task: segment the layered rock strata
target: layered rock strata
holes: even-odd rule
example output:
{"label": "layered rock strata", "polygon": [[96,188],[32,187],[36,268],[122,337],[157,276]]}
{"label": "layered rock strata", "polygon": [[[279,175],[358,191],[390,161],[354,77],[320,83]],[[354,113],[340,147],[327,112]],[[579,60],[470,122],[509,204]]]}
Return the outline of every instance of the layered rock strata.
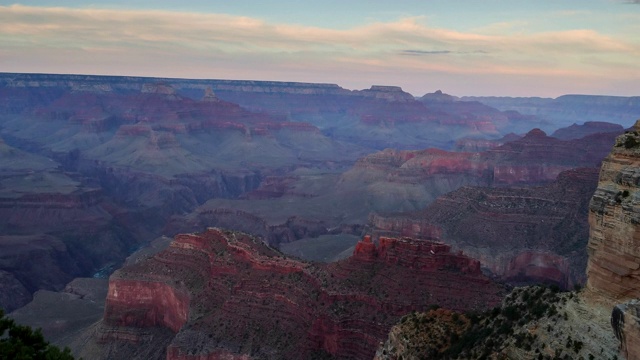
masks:
{"label": "layered rock strata", "polygon": [[388,149],[359,159],[353,169],[343,175],[345,183],[350,177],[363,176],[385,172],[389,181],[412,183],[431,181],[436,188],[456,183],[467,185],[500,186],[534,185],[553,181],[563,171],[578,167],[596,167],[608,153],[618,133],[600,133],[576,140],[564,141],[547,136],[543,131],[534,128],[522,138],[482,152],[449,152],[436,149],[430,149],[415,151],[400,151]]}
{"label": "layered rock strata", "polygon": [[571,288],[576,284],[584,283],[587,257],[586,246],[588,239],[588,224],[587,220],[589,201],[597,183],[597,170],[593,168],[582,168],[562,172],[556,181],[541,187],[517,188],[496,188],[464,187],[442,196],[422,211],[389,215],[372,214],[369,218],[369,226],[376,235],[393,236],[406,236],[431,239],[438,239],[480,261],[483,267],[501,280],[517,284],[544,282],[558,285],[564,288]]}
{"label": "layered rock strata", "polygon": [[[145,95],[161,95],[168,100],[175,100],[182,96],[200,100],[209,104],[236,103],[249,110],[299,122],[310,123],[325,130],[332,138],[359,144],[368,148],[382,149],[387,147],[404,148],[423,148],[429,146],[451,146],[451,141],[464,136],[495,136],[511,131],[522,132],[541,124],[534,116],[524,117],[514,112],[505,113],[480,104],[457,101],[446,105],[417,100],[410,94],[395,86],[373,86],[369,89],[351,91],[334,84],[319,84],[286,82],[178,79],[38,74],[0,74],[0,91],[8,99],[0,103],[0,112],[15,114],[23,111],[39,101],[49,103],[64,93],[71,92],[85,97],[95,95],[106,96],[130,95],[140,91]],[[54,112],[56,116],[64,117],[66,113],[62,110]],[[107,116],[96,122],[102,124],[107,120]],[[182,111],[181,116],[189,115]]]}
{"label": "layered rock strata", "polygon": [[377,245],[367,236],[358,244],[351,258],[327,265],[307,263],[287,258],[248,235],[214,229],[198,235],[178,235],[168,249],[149,259],[118,270],[111,278],[102,330],[97,333],[96,338],[104,350],[113,349],[123,342],[143,344],[139,329],[161,327],[168,328],[177,334],[165,345],[168,359],[219,359],[226,358],[293,359],[315,357],[369,359],[394,322],[407,312],[424,309],[435,303],[459,310],[483,309],[499,303],[504,290],[481,274],[478,262],[459,254],[451,253],[449,246],[439,243],[402,239],[382,238]]}
{"label": "layered rock strata", "polygon": [[611,322],[616,336],[620,342],[621,353],[628,359],[640,359],[640,330],[638,298],[640,298],[640,215],[640,202],[640,120],[632,129],[619,136],[610,154],[603,162],[598,187],[591,201],[589,214],[590,234],[588,249],[589,259],[587,271],[588,281],[587,286],[589,299],[594,302],[611,306],[618,304],[613,309]]}
{"label": "layered rock strata", "polygon": [[610,301],[624,301],[634,298],[640,298],[640,237],[640,211],[637,210],[640,205],[640,132],[640,121],[634,129],[618,137],[611,153],[603,162],[598,187],[591,201],[589,214],[590,236],[588,250],[590,258],[587,271],[588,289]]}

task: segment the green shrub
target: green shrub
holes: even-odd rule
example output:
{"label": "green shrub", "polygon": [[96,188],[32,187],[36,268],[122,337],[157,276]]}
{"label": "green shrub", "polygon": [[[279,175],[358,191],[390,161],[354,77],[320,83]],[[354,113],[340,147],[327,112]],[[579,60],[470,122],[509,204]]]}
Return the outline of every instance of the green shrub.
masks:
{"label": "green shrub", "polygon": [[33,331],[30,327],[16,324],[14,320],[4,317],[4,311],[0,309],[0,359],[4,359],[65,360],[74,360],[68,348],[61,350],[45,341],[40,329]]}

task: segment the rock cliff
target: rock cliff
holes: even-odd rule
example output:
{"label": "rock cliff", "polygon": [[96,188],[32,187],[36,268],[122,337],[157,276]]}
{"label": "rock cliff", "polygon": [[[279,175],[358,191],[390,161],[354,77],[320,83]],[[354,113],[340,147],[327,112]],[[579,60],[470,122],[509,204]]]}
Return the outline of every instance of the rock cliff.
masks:
{"label": "rock cliff", "polygon": [[435,149],[429,149],[417,151],[399,151],[390,149],[370,155],[359,160],[351,171],[344,174],[345,178],[367,172],[383,172],[387,174],[386,178],[399,182],[413,182],[438,181],[433,187],[440,187],[454,183],[470,185],[499,186],[530,185],[554,181],[560,172],[578,167],[596,167],[607,154],[617,135],[616,133],[604,133],[592,135],[577,140],[563,141],[548,136],[541,130],[533,129],[522,138],[480,153],[464,152],[451,152]]}
{"label": "rock cliff", "polygon": [[640,359],[640,332],[638,306],[640,294],[640,233],[638,209],[640,162],[640,120],[633,128],[617,138],[611,153],[603,162],[598,187],[591,201],[589,217],[590,230],[589,247],[589,261],[587,271],[588,281],[587,285],[588,297],[594,302],[611,306],[617,304],[613,309],[611,322],[615,334],[621,345],[621,353],[628,359]]}
{"label": "rock cliff", "polygon": [[[382,238],[377,245],[367,236],[358,244],[351,258],[327,265],[307,263],[287,258],[248,235],[208,228],[203,234],[178,235],[168,249],[147,260],[122,268],[111,276],[103,324],[94,337],[103,355],[125,343],[134,348],[144,346],[145,330],[164,326],[176,334],[164,345],[168,359],[220,359],[224,358],[293,359],[315,357],[369,359],[394,322],[407,312],[426,309],[433,304],[440,304],[457,310],[484,309],[499,303],[503,289],[482,275],[477,261],[455,253],[445,244],[407,239]],[[79,353],[96,357],[95,348],[87,346]],[[117,356],[127,356],[126,350]]]}
{"label": "rock cliff", "polygon": [[638,183],[640,168],[640,121],[632,130],[618,137],[611,153],[603,162],[598,187],[591,201],[589,214],[590,236],[588,249],[589,261],[587,272],[589,290],[610,301],[620,302],[635,298],[640,298],[640,249],[637,245],[640,241],[639,213],[636,209],[640,201],[640,193]]}
{"label": "rock cliff", "polygon": [[544,282],[567,288],[584,283],[587,258],[586,246],[588,239],[588,208],[591,195],[596,188],[598,172],[595,168],[579,168],[561,173],[556,181],[541,187],[511,188],[464,187],[442,196],[423,210],[411,213],[388,215],[371,214],[368,224],[375,234],[409,236],[413,237],[438,239],[480,261],[483,267],[502,280],[516,284]]}
{"label": "rock cliff", "polygon": [[138,228],[131,213],[113,203],[97,185],[88,183],[87,179],[77,174],[63,171],[59,163],[47,158],[20,150],[0,141],[0,295],[0,308],[11,311],[29,302],[33,293],[40,289],[61,290],[67,282],[77,276],[92,276],[101,268],[112,266],[125,257],[130,248],[138,245],[135,236]]}
{"label": "rock cliff", "polygon": [[109,201],[99,190],[81,188],[70,194],[30,194],[14,198],[0,198],[0,275],[0,306],[6,310],[11,311],[27,303],[34,292],[41,289],[52,290],[60,290],[74,277],[95,275],[102,269],[116,266],[129,253],[130,249],[139,245],[137,232],[140,228],[135,222],[135,218],[128,212]]}
{"label": "rock cliff", "polygon": [[[6,103],[0,102],[0,113],[18,114],[40,103],[50,104],[61,95],[71,92],[78,96],[118,97],[141,93],[147,96],[153,95],[166,100],[177,100],[183,96],[210,104],[235,103],[251,111],[294,122],[310,123],[321,129],[333,139],[379,150],[389,147],[402,148],[422,148],[432,146],[449,147],[455,139],[466,136],[489,136],[494,137],[511,132],[523,132],[541,124],[534,116],[522,116],[514,112],[504,113],[485,105],[458,101],[444,104],[418,100],[398,87],[374,85],[369,89],[351,91],[334,84],[321,84],[263,81],[208,80],[40,74],[0,74],[0,91],[8,96]],[[51,116],[62,118],[70,113],[63,111],[50,112]],[[94,113],[100,107],[95,107],[88,114]]]}
{"label": "rock cliff", "polygon": [[[563,353],[568,353],[563,357],[617,359],[619,354],[628,359],[640,359],[640,317],[638,271],[639,263],[637,240],[638,236],[637,196],[640,150],[640,120],[634,127],[618,137],[609,156],[603,161],[598,184],[589,204],[588,218],[590,227],[588,247],[587,286],[583,292],[574,292],[548,297],[544,291],[530,288],[516,289],[505,298],[502,309],[496,308],[481,321],[477,331],[472,330],[461,336],[461,340],[447,348],[445,354],[453,358],[465,358],[481,356],[510,359],[540,358],[544,359],[561,358]],[[406,333],[399,324],[391,334],[387,343],[379,349],[380,359],[388,359],[390,350],[400,349],[405,352],[408,347],[400,347],[410,339],[418,339],[420,334],[433,332],[433,325],[416,333]],[[512,320],[520,319],[517,324],[507,322],[499,317],[506,316]],[[486,334],[498,334],[484,339]]]}

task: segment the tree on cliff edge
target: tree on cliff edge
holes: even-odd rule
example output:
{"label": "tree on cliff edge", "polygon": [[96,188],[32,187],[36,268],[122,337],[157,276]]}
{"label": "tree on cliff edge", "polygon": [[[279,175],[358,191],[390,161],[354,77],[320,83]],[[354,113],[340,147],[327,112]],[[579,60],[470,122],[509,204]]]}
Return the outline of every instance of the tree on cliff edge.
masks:
{"label": "tree on cliff edge", "polygon": [[61,350],[45,341],[40,329],[34,331],[28,326],[18,325],[11,319],[5,317],[3,309],[0,309],[0,360],[10,359],[13,360],[29,360],[33,359],[54,360],[74,360],[68,348]]}

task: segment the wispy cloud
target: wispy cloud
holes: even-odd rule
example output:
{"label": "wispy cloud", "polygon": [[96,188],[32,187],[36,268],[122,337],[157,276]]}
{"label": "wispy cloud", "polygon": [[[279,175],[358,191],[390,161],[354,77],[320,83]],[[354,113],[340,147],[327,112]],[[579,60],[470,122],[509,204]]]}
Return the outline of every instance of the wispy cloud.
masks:
{"label": "wispy cloud", "polygon": [[417,56],[428,55],[432,55],[451,54],[452,52],[453,51],[445,50],[402,50],[401,53],[405,55],[413,55]]}
{"label": "wispy cloud", "polygon": [[0,7],[0,67],[5,71],[52,71],[68,68],[66,72],[119,73],[167,76],[277,79],[307,81],[354,82],[357,77],[371,83],[397,72],[432,75],[437,73],[454,76],[514,75],[556,78],[561,74],[567,79],[611,76],[640,78],[636,59],[640,58],[640,44],[615,38],[589,30],[579,30],[523,34],[499,30],[514,24],[495,25],[490,32],[464,32],[427,26],[422,18],[410,17],[391,22],[377,22],[345,30],[268,22],[254,18],[216,14],[205,14],[184,12],[30,7],[14,5]]}
{"label": "wispy cloud", "polygon": [[488,52],[483,50],[465,51],[438,50],[424,50],[406,49],[408,50],[403,50],[399,53],[403,55],[416,56],[442,55],[455,54],[488,54]]}

